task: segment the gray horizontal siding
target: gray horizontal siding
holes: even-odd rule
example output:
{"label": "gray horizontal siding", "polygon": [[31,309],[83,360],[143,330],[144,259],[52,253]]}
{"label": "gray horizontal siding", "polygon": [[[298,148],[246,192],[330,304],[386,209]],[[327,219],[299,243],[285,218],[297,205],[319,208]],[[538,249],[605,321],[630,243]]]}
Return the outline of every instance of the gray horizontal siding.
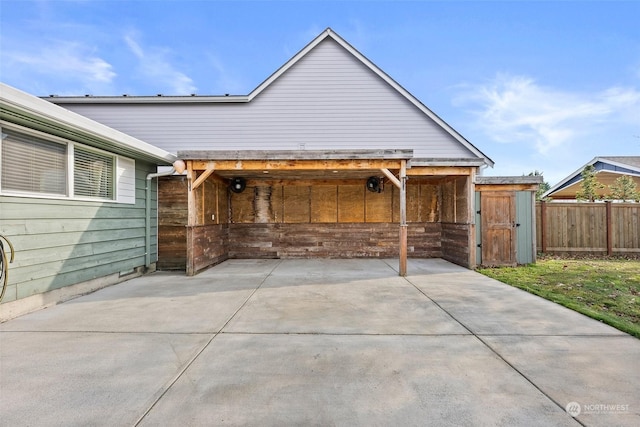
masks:
{"label": "gray horizontal siding", "polygon": [[[93,279],[130,270],[145,264],[145,196],[146,174],[155,171],[154,165],[136,161],[136,205],[126,204],[0,196],[0,232],[10,239],[16,250],[14,263],[9,265],[9,286],[2,302],[7,302]],[[152,199],[152,261],[157,260],[157,209],[155,184]]]}
{"label": "gray horizontal siding", "polygon": [[331,39],[326,39],[249,103],[187,104],[109,104],[64,104],[65,107],[171,152],[182,150],[268,149],[279,150],[299,149],[301,143],[309,150],[342,149],[414,149],[414,157],[455,158],[476,157],[460,143],[367,67]]}

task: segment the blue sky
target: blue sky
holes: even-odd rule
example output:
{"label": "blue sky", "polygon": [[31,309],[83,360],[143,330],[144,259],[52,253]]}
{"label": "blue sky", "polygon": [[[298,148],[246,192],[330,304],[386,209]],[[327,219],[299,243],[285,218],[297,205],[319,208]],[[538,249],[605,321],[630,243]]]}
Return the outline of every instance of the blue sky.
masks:
{"label": "blue sky", "polygon": [[497,163],[486,175],[521,175],[538,169],[552,185],[594,157],[610,155],[640,155],[640,1],[536,1],[462,1],[320,1],[82,1],[22,1],[0,0],[0,80],[34,95],[104,95],[247,94],[328,26],[333,29]]}

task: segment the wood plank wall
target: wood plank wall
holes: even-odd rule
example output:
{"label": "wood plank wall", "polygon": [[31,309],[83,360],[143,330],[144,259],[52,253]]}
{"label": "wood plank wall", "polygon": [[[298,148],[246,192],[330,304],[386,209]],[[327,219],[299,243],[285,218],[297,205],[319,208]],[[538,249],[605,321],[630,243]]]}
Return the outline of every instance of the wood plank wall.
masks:
{"label": "wood plank wall", "polygon": [[[279,185],[271,187],[247,187],[243,193],[231,193],[230,222],[236,224],[259,223],[376,223],[399,222],[399,204],[398,189],[389,183],[380,194],[367,191],[364,184],[352,185]],[[434,183],[420,182],[416,180],[407,184],[407,222],[440,222],[440,186]]]}
{"label": "wood plank wall", "polygon": [[186,176],[173,176],[169,177],[160,177],[158,188],[159,198],[158,209],[159,215],[158,256],[157,269],[162,270],[185,270],[187,266],[188,240],[202,246],[192,248],[194,257],[191,268],[201,269],[206,259],[221,261],[224,257],[216,251],[204,246],[216,242],[226,241],[225,232],[229,217],[228,193],[226,185],[208,180],[196,190],[196,195],[198,211],[197,215],[199,226],[218,226],[218,228],[206,228],[188,231],[187,226],[188,221],[187,202],[187,194],[188,186]]}
{"label": "wood plank wall", "polygon": [[[219,262],[227,258],[397,257],[399,241],[398,231],[399,215],[398,190],[388,182],[381,193],[368,192],[364,184],[345,183],[333,185],[297,185],[294,181],[290,185],[256,186],[248,187],[241,193],[230,193],[224,184],[210,179],[196,190],[196,199],[198,226],[187,227],[187,185],[185,177],[169,177],[160,180],[160,250],[159,269],[184,269],[196,271]],[[467,267],[469,262],[469,226],[467,192],[468,176],[435,180],[411,179],[407,186],[408,257],[442,257]]]}
{"label": "wood plank wall", "polygon": [[183,176],[178,177],[158,177],[158,222],[159,226],[158,239],[158,253],[157,270],[184,270],[186,265],[186,249],[187,201],[187,179]]}
{"label": "wood plank wall", "polygon": [[210,266],[215,265],[229,258],[229,224],[208,224],[210,225],[186,226],[186,236],[187,258],[186,269],[187,275],[192,275]]}
{"label": "wood plank wall", "polygon": [[[236,258],[353,258],[370,257],[397,258],[399,247],[399,233],[398,224],[390,223],[273,223],[269,224],[231,224],[229,231],[229,258]],[[408,256],[419,258],[441,257],[441,223],[414,224],[408,226]]]}
{"label": "wood plank wall", "polygon": [[471,223],[468,196],[468,192],[469,178],[464,176],[459,177],[452,177],[447,179],[441,183],[442,199],[442,212],[441,216],[442,226],[442,233],[441,237],[442,243],[442,258],[462,266],[469,267],[471,262],[470,257],[470,245],[473,229]]}
{"label": "wood plank wall", "polygon": [[462,266],[469,267],[469,256],[470,252],[469,237],[471,230],[469,224],[442,223],[442,233],[441,237],[442,241],[442,258],[449,261]]}

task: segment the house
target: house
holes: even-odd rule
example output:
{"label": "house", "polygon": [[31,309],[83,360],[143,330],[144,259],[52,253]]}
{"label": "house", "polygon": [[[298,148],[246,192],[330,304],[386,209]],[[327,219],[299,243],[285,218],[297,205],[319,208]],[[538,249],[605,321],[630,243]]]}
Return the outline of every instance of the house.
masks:
{"label": "house", "polygon": [[8,277],[0,307],[0,321],[83,293],[130,278],[155,268],[157,256],[157,209],[155,205],[158,196],[153,179],[158,165],[170,165],[177,159],[174,155],[130,136],[4,84],[0,84],[0,234],[16,248],[14,262],[8,265]]}
{"label": "house", "polygon": [[605,185],[605,188],[597,190],[597,194],[603,198],[610,194],[609,186],[615,182],[617,178],[624,175],[629,176],[634,180],[640,189],[640,156],[607,156],[605,157],[596,157],[549,189],[542,197],[544,198],[548,197],[554,200],[575,200],[577,192],[581,190],[581,184],[582,178],[581,174],[585,167],[592,165],[595,169],[597,181]]}
{"label": "house", "polygon": [[[518,259],[517,247],[534,247],[531,240],[517,246],[516,241],[532,237],[516,229],[518,211],[533,211],[533,196],[540,177],[488,180],[479,177],[482,168],[494,165],[492,160],[331,29],[326,29],[247,96],[186,96],[50,97],[45,99],[176,154],[187,166],[187,176],[163,177],[159,189],[159,268],[179,268],[191,274],[229,258],[399,257],[401,275],[406,273],[406,257],[440,257],[470,268],[480,263],[505,264],[533,262],[536,253]],[[484,244],[477,240],[484,235],[491,236]]]}

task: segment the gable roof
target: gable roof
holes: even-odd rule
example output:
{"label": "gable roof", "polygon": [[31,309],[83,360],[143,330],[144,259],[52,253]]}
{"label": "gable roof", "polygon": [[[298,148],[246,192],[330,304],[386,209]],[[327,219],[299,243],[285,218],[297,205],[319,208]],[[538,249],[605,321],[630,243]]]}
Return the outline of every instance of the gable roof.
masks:
{"label": "gable roof", "polygon": [[494,162],[487,156],[443,120],[403,87],[346,41],[330,28],[327,28],[306,46],[295,55],[248,95],[248,102],[257,96],[289,69],[293,66],[318,45],[327,38],[331,38],[403,96],[410,102],[435,122],[465,147],[477,156],[484,159],[486,164],[493,167]]}
{"label": "gable roof", "polygon": [[490,166],[494,165],[493,161],[399,84],[358,51],[330,28],[327,28],[258,86],[247,96],[201,96],[193,94],[189,96],[142,96],[100,97],[93,96],[77,97],[61,97],[53,96],[45,99],[57,104],[164,104],[185,103],[189,104],[212,103],[249,103],[278,81],[280,77],[297,64],[324,41],[330,39],[336,43],[373,73],[427,117],[446,134],[476,157],[480,163]]}
{"label": "gable roof", "polygon": [[[544,197],[552,197],[575,198],[575,190],[568,191],[570,187],[576,186],[582,179],[581,174],[586,166],[593,165],[596,169],[596,174],[626,175],[637,177],[640,181],[640,156],[600,156],[594,158],[552,187],[541,196]],[[563,191],[562,195],[558,194]]]}
{"label": "gable roof", "polygon": [[8,122],[22,125],[111,151],[115,151],[121,154],[151,162],[158,165],[170,165],[177,159],[173,154],[83,116],[75,113],[5,84],[0,82],[0,118]]}

